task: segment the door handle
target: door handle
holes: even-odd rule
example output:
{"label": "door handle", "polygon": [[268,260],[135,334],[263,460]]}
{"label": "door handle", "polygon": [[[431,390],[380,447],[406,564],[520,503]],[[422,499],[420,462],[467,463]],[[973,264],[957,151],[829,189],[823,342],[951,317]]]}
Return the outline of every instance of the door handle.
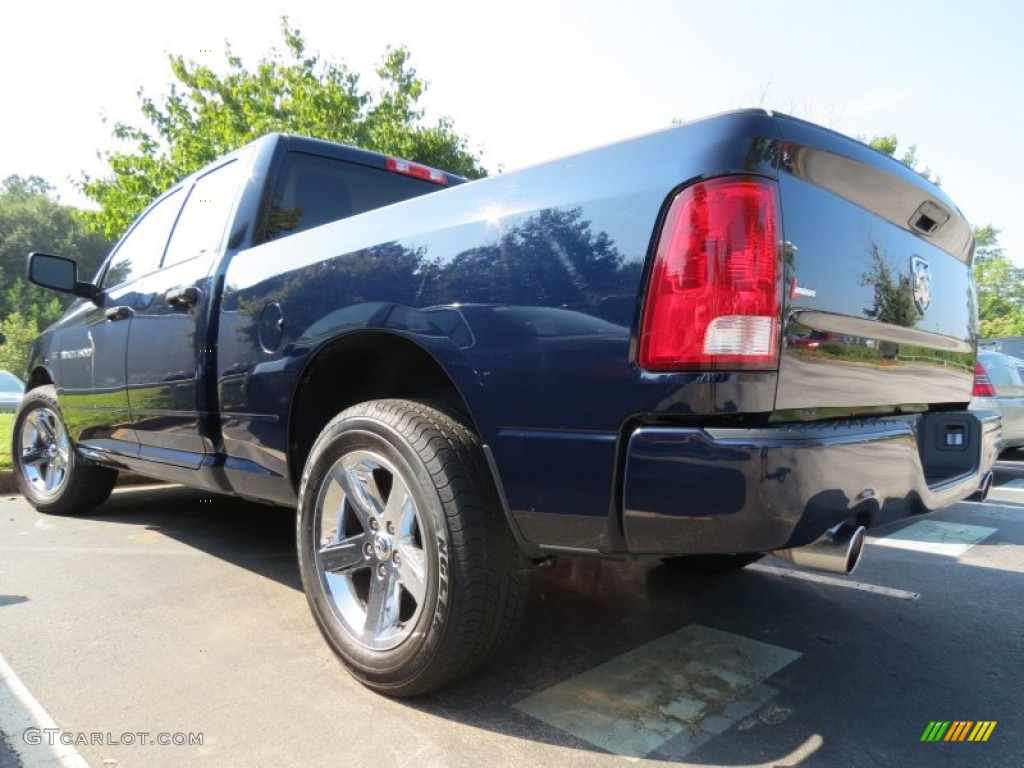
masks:
{"label": "door handle", "polygon": [[130,307],[126,306],[116,306],[105,310],[104,313],[105,318],[110,321],[118,321],[131,318],[134,314],[134,310]]}
{"label": "door handle", "polygon": [[176,308],[186,308],[196,305],[201,299],[202,294],[200,290],[193,286],[171,289],[164,294],[164,298],[167,304]]}

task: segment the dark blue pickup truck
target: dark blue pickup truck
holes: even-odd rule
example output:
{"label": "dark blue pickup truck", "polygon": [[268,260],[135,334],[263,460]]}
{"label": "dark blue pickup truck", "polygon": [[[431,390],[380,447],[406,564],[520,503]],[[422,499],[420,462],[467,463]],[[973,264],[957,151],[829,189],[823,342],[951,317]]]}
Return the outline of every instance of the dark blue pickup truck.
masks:
{"label": "dark blue pickup truck", "polygon": [[711,118],[517,172],[472,182],[411,162],[305,138],[269,134],[168,189],[133,225],[91,281],[81,281],[72,260],[32,253],[27,269],[32,282],[81,297],[35,344],[12,451],[24,494],[40,511],[74,515],[104,502],[120,470],[297,508],[300,567],[310,606],[327,640],[360,681],[390,695],[412,695],[438,687],[476,668],[509,637],[523,608],[530,565],[553,554],[659,556],[678,568],[722,572],[771,552],[801,565],[849,573],[859,558],[866,528],[941,508],[986,488],[1001,436],[995,414],[968,410],[975,362],[976,324],[971,273],[972,232],[953,202],[919,174],[857,142],[796,119],[758,110]]}

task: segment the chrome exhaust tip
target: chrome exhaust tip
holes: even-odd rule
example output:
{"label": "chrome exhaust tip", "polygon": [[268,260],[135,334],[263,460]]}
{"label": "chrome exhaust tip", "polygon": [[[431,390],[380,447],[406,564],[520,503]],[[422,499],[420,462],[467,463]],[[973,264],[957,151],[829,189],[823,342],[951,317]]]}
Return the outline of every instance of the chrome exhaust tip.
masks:
{"label": "chrome exhaust tip", "polygon": [[843,574],[850,574],[856,568],[863,550],[865,539],[865,528],[859,525],[844,523],[829,530],[823,536],[811,543],[802,547],[771,551],[769,554],[789,562],[798,567]]}

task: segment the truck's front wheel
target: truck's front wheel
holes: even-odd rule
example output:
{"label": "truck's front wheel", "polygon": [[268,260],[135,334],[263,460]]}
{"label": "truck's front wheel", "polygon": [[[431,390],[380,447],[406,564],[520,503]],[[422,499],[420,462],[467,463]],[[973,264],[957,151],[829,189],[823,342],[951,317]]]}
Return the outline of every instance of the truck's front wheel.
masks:
{"label": "truck's front wheel", "polygon": [[116,470],[86,464],[77,457],[70,439],[53,386],[45,385],[31,390],[25,394],[15,418],[12,439],[12,457],[21,490],[26,499],[40,512],[67,515],[84,513],[103,503],[110,495],[118,475]]}
{"label": "truck's front wheel", "polygon": [[457,418],[427,405],[411,401],[379,400],[352,407],[331,421],[320,434],[308,459],[300,490],[297,535],[301,574],[307,598],[322,633],[353,675],[367,686],[392,696],[411,696],[435,689],[474,670],[497,650],[513,631],[524,608],[528,574],[499,508],[493,482],[486,471],[477,437]]}

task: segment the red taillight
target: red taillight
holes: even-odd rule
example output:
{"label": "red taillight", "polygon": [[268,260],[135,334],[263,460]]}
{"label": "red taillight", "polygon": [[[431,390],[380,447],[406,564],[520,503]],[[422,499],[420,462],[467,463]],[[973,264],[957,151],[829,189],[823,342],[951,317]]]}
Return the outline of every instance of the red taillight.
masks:
{"label": "red taillight", "polygon": [[989,378],[985,369],[980,362],[976,362],[974,370],[974,381],[972,393],[972,397],[995,397],[996,393],[995,389]]}
{"label": "red taillight", "polygon": [[780,308],[780,231],[775,183],[760,178],[724,177],[694,184],[680,192],[672,201],[659,236],[641,328],[639,362],[644,369],[653,370],[718,367],[766,368],[777,364]]}
{"label": "red taillight", "polygon": [[448,181],[446,174],[439,170],[417,163],[392,157],[386,158],[386,166],[388,170],[405,175],[410,176],[442,185],[447,185]]}

